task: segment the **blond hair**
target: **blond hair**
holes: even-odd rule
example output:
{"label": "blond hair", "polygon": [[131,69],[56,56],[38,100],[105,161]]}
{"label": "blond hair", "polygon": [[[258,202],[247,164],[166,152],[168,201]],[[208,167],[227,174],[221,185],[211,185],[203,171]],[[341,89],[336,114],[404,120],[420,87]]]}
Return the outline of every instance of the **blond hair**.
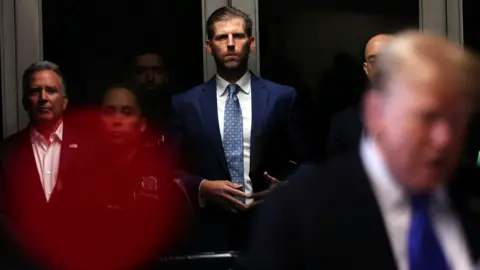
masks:
{"label": "blond hair", "polygon": [[408,78],[429,80],[441,78],[446,80],[452,90],[459,91],[459,94],[466,94],[472,101],[476,100],[478,90],[480,82],[480,65],[477,59],[469,52],[465,49],[449,41],[441,36],[427,32],[421,32],[413,30],[408,30],[396,34],[393,38],[380,52],[377,57],[376,64],[376,72],[373,77],[371,86],[372,90],[381,91],[388,91],[389,82],[393,79],[399,78],[398,76],[406,75]]}

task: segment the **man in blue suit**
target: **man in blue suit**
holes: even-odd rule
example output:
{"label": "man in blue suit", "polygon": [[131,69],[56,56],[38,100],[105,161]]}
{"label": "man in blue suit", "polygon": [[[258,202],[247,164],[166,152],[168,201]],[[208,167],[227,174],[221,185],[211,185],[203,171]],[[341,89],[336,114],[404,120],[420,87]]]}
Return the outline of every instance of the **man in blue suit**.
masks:
{"label": "man in blue suit", "polygon": [[252,21],[247,14],[234,7],[224,7],[215,11],[207,21],[208,38],[206,48],[216,61],[217,75],[211,80],[173,98],[174,118],[173,124],[180,142],[180,153],[183,172],[182,180],[193,200],[199,203],[200,213],[196,243],[201,250],[220,250],[241,248],[256,204],[282,179],[294,169],[296,163],[302,162],[311,158],[309,141],[301,123],[302,118],[296,105],[296,94],[293,88],[277,84],[257,77],[248,70],[248,54],[255,49],[255,39],[252,35]]}

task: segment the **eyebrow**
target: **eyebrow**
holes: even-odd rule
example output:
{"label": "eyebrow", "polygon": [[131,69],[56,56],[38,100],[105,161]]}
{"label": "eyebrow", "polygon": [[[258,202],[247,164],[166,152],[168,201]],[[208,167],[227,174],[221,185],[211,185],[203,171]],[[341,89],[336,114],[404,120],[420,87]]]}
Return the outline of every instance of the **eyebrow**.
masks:
{"label": "eyebrow", "polygon": [[141,69],[148,68],[163,67],[166,65],[159,63],[155,63],[157,64],[147,65],[136,65],[137,68]]}
{"label": "eyebrow", "polygon": [[219,33],[213,37],[219,38],[217,37],[226,37],[230,34],[232,34],[232,36],[246,36],[248,35],[244,32],[242,32],[238,31],[240,32],[235,32],[223,33]]}
{"label": "eyebrow", "polygon": [[27,91],[32,92],[37,91],[43,89],[47,90],[48,91],[52,90],[57,91],[61,93],[63,93],[63,91],[62,87],[53,86],[43,85],[34,85],[28,88],[27,87]]}
{"label": "eyebrow", "polygon": [[58,89],[61,88],[54,85],[45,85],[41,84],[43,85],[32,84],[31,88],[54,88]]}
{"label": "eyebrow", "polygon": [[105,109],[117,109],[121,110],[126,109],[134,110],[134,111],[138,110],[138,107],[130,105],[116,104],[106,104],[102,106]]}

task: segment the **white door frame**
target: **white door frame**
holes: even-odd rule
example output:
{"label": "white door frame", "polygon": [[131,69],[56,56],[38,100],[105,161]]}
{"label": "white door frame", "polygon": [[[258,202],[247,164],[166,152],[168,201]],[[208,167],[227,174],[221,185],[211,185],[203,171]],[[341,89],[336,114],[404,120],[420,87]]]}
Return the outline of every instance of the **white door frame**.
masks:
{"label": "white door frame", "polygon": [[41,8],[42,0],[1,0],[1,7],[2,25],[1,29],[2,77],[2,100],[4,137],[12,134],[26,127],[28,123],[28,114],[24,111],[21,100],[23,92],[22,87],[22,79],[23,71],[32,63],[43,58],[42,39],[42,29]]}
{"label": "white door frame", "polygon": [[450,40],[460,45],[464,45],[463,19],[463,0],[446,0],[447,27],[447,35]]}
{"label": "white door frame", "polygon": [[15,5],[14,0],[1,0],[0,5],[1,26],[0,29],[0,42],[3,42],[0,46],[1,59],[2,83],[1,87],[2,91],[2,114],[3,118],[2,120],[4,136],[14,133],[18,130],[17,101],[17,86],[16,53],[15,24],[15,16],[14,9]]}
{"label": "white door frame", "polygon": [[258,7],[258,0],[230,0],[229,5],[233,6],[241,10],[250,15],[253,23],[252,35],[255,37],[256,48],[253,53],[250,54],[248,64],[250,70],[256,75],[260,76],[260,44],[259,25],[259,21],[258,16],[259,18]]}
{"label": "white door frame", "polygon": [[205,49],[203,50],[204,70],[204,81],[210,80],[216,73],[216,66],[213,58],[207,53],[205,45],[207,39],[206,24],[208,17],[217,9],[221,7],[229,5],[229,0],[202,0],[202,15],[203,21],[202,19],[203,38],[201,46]]}
{"label": "white door frame", "polygon": [[[28,122],[28,118],[21,105],[21,77],[24,70],[28,65],[43,58],[42,33],[42,0],[0,0],[0,7],[1,25],[0,29],[2,77],[2,100],[4,137],[12,134],[25,127]],[[419,0],[419,24],[421,29],[427,29],[446,35],[450,40],[459,44],[463,44],[463,31],[462,0]],[[251,54],[249,61],[249,67],[255,74],[260,75],[260,59],[259,50],[260,46],[259,27],[258,0],[202,0],[202,25],[205,29],[207,18],[213,11],[222,6],[229,5],[236,6],[251,15],[254,25],[253,33],[257,41],[257,48],[255,53]],[[214,60],[204,51],[204,79],[207,80],[213,77],[216,72]],[[204,30],[201,46],[205,47],[206,34]]]}
{"label": "white door frame", "polygon": [[421,29],[433,31],[447,36],[449,40],[463,46],[463,19],[462,0],[419,0],[419,9],[420,27]]}

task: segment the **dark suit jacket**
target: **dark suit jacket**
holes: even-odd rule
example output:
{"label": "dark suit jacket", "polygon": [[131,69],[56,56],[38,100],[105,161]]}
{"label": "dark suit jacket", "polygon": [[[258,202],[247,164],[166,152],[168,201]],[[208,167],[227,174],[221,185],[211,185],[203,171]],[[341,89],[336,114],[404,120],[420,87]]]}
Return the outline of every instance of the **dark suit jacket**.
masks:
{"label": "dark suit jacket", "polygon": [[[255,193],[267,189],[270,183],[262,176],[265,171],[281,179],[288,173],[284,169],[289,169],[289,159],[299,163],[310,158],[312,149],[301,122],[302,118],[296,105],[296,94],[293,88],[277,84],[252,75],[251,80],[252,117],[251,138],[250,176]],[[182,170],[182,179],[193,202],[198,204],[198,196],[199,184],[203,179],[216,180],[231,180],[229,173],[222,143],[218,120],[216,80],[213,79],[173,98],[174,115],[173,124],[175,132],[175,138],[179,139],[180,162]],[[205,229],[200,229],[202,235],[206,235],[206,239],[198,241],[205,243],[213,243],[215,237],[229,234],[230,230],[227,225],[228,214],[212,205],[208,205],[202,211],[202,220],[209,220],[204,225]],[[230,219],[238,221],[239,217],[235,216]],[[211,244],[212,248],[219,245]]]}
{"label": "dark suit jacket", "polygon": [[471,120],[469,124],[469,129],[465,141],[463,156],[464,160],[473,164],[476,164],[479,156],[480,150],[480,114],[477,112]]}
{"label": "dark suit jacket", "polygon": [[362,113],[360,103],[355,106],[349,107],[335,115],[332,119],[330,125],[327,146],[327,158],[341,154],[344,154],[358,149],[363,128],[363,124],[361,119]]}
{"label": "dark suit jacket", "polygon": [[[1,150],[0,163],[0,174],[1,210],[12,229],[10,233],[15,240],[31,256],[37,256],[43,259],[56,252],[55,249],[68,229],[68,225],[62,222],[70,220],[68,211],[69,199],[63,192],[66,186],[71,184],[83,169],[83,161],[86,157],[84,153],[88,147],[81,133],[64,120],[64,125],[57,183],[49,201],[46,200],[37,168],[30,137],[30,132],[28,128],[7,138],[3,143]],[[44,254],[47,250],[52,253]]]}
{"label": "dark suit jacket", "polygon": [[[301,168],[286,187],[279,189],[265,205],[252,239],[253,243],[248,261],[248,269],[396,269],[397,267],[383,220],[378,204],[360,159],[358,153],[335,159],[323,166],[313,166]],[[473,259],[478,261],[480,249],[479,210],[472,207],[477,194],[471,194],[470,186],[465,179],[472,176],[474,168],[460,169],[456,179],[452,179],[448,188],[451,200],[459,215]]]}

